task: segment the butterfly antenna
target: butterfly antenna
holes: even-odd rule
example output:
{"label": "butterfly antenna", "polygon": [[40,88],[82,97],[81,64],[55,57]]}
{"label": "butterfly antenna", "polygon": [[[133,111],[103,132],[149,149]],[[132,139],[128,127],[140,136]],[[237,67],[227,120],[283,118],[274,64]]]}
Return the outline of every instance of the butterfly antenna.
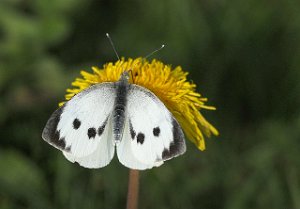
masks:
{"label": "butterfly antenna", "polygon": [[165,47],[164,43],[161,47],[153,51],[144,57],[144,59],[146,59],[153,55],[155,53],[161,50]]}
{"label": "butterfly antenna", "polygon": [[120,60],[119,56],[117,52],[114,44],[109,34],[107,32],[106,35],[114,51],[114,52],[116,55],[118,59],[119,60]]}

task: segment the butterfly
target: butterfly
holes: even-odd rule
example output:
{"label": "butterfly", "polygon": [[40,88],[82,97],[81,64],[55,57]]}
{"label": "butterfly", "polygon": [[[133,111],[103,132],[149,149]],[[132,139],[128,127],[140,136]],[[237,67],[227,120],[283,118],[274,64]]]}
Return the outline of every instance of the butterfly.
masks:
{"label": "butterfly", "polygon": [[167,160],[182,154],[186,151],[185,141],[183,132],[177,120],[155,94],[143,87],[138,85],[129,83],[129,71],[124,71],[117,82],[106,82],[92,85],[74,96],[61,107],[54,112],[46,124],[42,134],[42,138],[51,145],[62,151],[64,156],[71,162],[76,162],[80,165],[87,168],[100,168],[109,164],[113,157],[116,150],[119,161],[125,166],[132,169],[142,170],[160,166]]}

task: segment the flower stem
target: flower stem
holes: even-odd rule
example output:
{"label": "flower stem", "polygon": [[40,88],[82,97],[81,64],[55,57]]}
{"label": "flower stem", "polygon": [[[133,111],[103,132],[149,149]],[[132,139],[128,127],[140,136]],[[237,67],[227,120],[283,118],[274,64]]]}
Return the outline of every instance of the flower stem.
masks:
{"label": "flower stem", "polygon": [[127,194],[127,209],[137,209],[138,203],[139,185],[139,171],[137,170],[130,169],[129,172],[128,193]]}

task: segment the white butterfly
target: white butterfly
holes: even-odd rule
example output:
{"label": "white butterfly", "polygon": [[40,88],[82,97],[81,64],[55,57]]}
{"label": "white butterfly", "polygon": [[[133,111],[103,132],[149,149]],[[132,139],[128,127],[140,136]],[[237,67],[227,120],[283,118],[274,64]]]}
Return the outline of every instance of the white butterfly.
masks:
{"label": "white butterfly", "polygon": [[42,133],[42,138],[55,147],[61,150],[66,158],[72,162],[78,162],[81,166],[89,168],[99,168],[108,165],[112,159],[116,148],[118,158],[121,163],[127,167],[134,169],[142,170],[151,168],[155,166],[160,166],[165,161],[184,153],[186,148],[183,132],[179,124],[162,102],[150,91],[144,87],[128,83],[129,73],[125,70],[118,82],[107,82],[94,85],[84,90],[76,95],[54,112],[48,121]]}

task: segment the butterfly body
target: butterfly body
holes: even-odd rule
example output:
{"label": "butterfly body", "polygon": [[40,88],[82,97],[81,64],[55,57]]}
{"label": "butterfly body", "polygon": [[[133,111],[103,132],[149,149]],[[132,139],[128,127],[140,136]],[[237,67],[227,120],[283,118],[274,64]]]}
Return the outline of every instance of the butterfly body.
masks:
{"label": "butterfly body", "polygon": [[128,80],[129,77],[127,71],[125,75],[125,72],[121,77],[119,81],[115,83],[116,89],[116,95],[113,112],[113,132],[115,143],[117,144],[121,141],[123,134],[124,127],[125,121],[125,114],[127,101],[127,97],[128,89],[130,88]]}
{"label": "butterfly body", "polygon": [[109,82],[96,84],[88,88],[77,94],[52,114],[45,127],[42,136],[43,139],[55,147],[61,150],[67,159],[72,162],[78,162],[81,166],[89,168],[98,168],[106,166],[112,159],[116,150],[119,161],[127,167],[141,170],[159,166],[166,160],[173,158],[184,153],[186,149],[183,132],[178,122],[165,106],[152,92],[145,88],[128,82],[129,78],[128,71],[125,71],[117,82]]}

